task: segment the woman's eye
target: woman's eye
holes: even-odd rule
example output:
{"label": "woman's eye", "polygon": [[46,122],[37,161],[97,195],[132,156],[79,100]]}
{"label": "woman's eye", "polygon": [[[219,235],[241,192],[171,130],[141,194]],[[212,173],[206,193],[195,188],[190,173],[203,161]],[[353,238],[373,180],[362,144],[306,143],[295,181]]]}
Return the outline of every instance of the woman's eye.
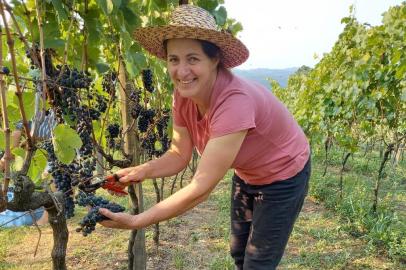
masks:
{"label": "woman's eye", "polygon": [[194,57],[190,58],[189,57],[189,61],[190,63],[194,63],[198,62],[198,59]]}

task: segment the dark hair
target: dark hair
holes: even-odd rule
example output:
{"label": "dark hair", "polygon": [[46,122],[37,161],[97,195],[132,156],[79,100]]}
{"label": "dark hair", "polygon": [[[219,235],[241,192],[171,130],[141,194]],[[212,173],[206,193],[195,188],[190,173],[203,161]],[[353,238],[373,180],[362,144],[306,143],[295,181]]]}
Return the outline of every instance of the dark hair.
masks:
{"label": "dark hair", "polygon": [[201,44],[202,48],[204,52],[208,57],[212,59],[216,58],[220,58],[220,48],[216,45],[215,44],[208,41],[202,40],[198,40]]}
{"label": "dark hair", "polygon": [[[205,40],[196,39],[201,45],[202,49],[206,56],[207,56],[212,59],[217,58],[219,58],[220,60],[221,52],[221,51],[219,47],[213,43]],[[168,40],[164,40],[163,44],[166,54],[167,52],[167,44]]]}

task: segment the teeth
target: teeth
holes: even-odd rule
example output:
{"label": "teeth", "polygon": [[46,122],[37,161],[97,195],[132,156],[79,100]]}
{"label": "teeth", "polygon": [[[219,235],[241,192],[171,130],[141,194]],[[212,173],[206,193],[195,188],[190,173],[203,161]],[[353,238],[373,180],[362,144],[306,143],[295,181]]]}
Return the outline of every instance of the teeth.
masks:
{"label": "teeth", "polygon": [[188,84],[193,82],[193,78],[192,80],[186,81],[181,80],[179,81],[183,84]]}

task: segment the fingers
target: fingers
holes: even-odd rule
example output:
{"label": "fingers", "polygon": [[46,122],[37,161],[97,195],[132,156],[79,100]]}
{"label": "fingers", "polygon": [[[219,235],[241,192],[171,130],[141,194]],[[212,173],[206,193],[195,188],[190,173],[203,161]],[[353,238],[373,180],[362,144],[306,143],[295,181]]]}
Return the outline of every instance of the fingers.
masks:
{"label": "fingers", "polygon": [[131,183],[129,182],[141,182],[145,177],[145,171],[143,167],[141,166],[134,166],[136,167],[131,167],[124,169],[119,170],[115,173],[120,177],[119,181],[127,186]]}
{"label": "fingers", "polygon": [[99,211],[99,213],[108,218],[114,221],[115,221],[116,217],[114,216],[117,214],[110,211],[109,210],[104,208],[100,208]]}
{"label": "fingers", "polygon": [[120,178],[123,177],[124,177],[131,172],[134,168],[135,167],[129,167],[127,168],[121,169],[115,172],[115,174],[117,174]]}
{"label": "fingers", "polygon": [[143,180],[145,176],[145,172],[139,167],[135,167],[133,171],[132,171],[124,177],[120,178],[120,182],[129,184],[129,182],[135,182],[137,183],[143,181]]}
{"label": "fingers", "polygon": [[104,208],[100,208],[98,212],[111,220],[107,220],[100,222],[100,224],[106,227],[112,228],[127,229],[135,229],[135,227],[133,223],[134,216],[124,213],[114,213]]}
{"label": "fingers", "polygon": [[129,185],[132,180],[134,176],[130,173],[126,175],[125,175],[121,177],[120,176],[119,182],[126,185],[127,186]]}

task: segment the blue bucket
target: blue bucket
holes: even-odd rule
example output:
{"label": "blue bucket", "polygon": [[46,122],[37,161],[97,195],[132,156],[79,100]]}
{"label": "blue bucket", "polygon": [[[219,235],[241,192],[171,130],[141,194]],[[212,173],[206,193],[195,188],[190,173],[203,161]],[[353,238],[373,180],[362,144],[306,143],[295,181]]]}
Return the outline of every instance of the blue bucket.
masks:
{"label": "blue bucket", "polygon": [[[35,221],[39,220],[42,216],[44,212],[44,210],[42,207],[33,211],[33,217],[29,214],[30,213],[24,214],[27,212],[16,212],[8,210],[4,211],[0,213],[0,227],[15,227],[34,224],[34,222],[33,218],[34,217]],[[14,195],[13,191],[8,191],[10,192],[7,192],[8,201],[11,201],[13,199]],[[13,189],[8,189],[11,190]]]}

